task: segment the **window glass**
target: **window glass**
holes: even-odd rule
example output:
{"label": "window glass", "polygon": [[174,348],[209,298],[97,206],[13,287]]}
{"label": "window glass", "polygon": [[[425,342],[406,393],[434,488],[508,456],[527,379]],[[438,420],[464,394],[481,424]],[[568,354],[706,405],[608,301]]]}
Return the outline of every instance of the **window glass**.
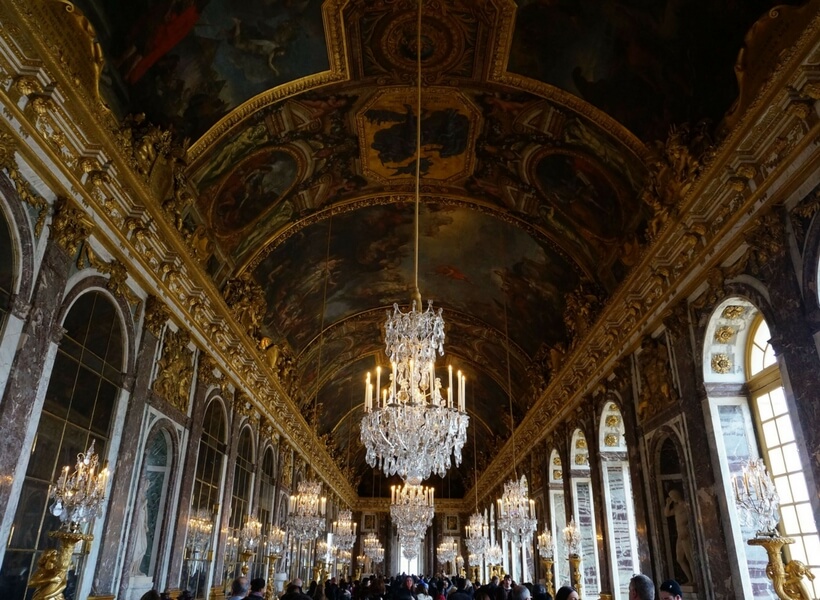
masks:
{"label": "window glass", "polygon": [[[26,595],[26,584],[41,552],[56,545],[47,533],[58,528],[61,522],[49,512],[48,490],[64,465],[73,470],[79,453],[86,451],[93,440],[97,454],[105,457],[110,434],[111,418],[121,385],[120,376],[106,381],[104,372],[121,373],[122,334],[118,317],[110,300],[101,292],[89,292],[80,296],[69,311],[63,325],[66,331],[56,356],[34,442],[29,450],[31,454],[13,524],[14,530],[9,542],[0,573],[0,597],[9,600],[22,600]],[[68,576],[69,584],[64,593],[66,600],[73,600],[81,570],[82,555],[78,555]],[[102,336],[114,342],[95,354],[86,345],[89,335]],[[70,348],[72,352],[65,352],[64,347]]]}

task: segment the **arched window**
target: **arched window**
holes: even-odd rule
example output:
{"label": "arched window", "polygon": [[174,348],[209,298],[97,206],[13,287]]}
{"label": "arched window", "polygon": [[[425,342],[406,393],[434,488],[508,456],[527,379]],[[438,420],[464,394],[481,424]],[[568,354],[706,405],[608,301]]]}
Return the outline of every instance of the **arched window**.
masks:
{"label": "arched window", "polygon": [[585,594],[591,596],[597,596],[599,592],[597,540],[589,462],[589,450],[586,438],[581,430],[576,429],[572,437],[571,456],[571,481],[574,500],[574,518],[581,536],[581,565]]}
{"label": "arched window", "polygon": [[206,409],[203,424],[203,430],[199,444],[190,512],[186,537],[186,559],[182,576],[182,584],[184,588],[193,591],[196,598],[205,589],[209,580],[209,569],[213,566],[211,560],[214,536],[218,533],[215,521],[221,499],[221,490],[227,449],[226,442],[226,420],[222,402],[218,399],[212,399]]}
{"label": "arched window", "polygon": [[[566,559],[568,553],[563,538],[563,530],[567,525],[566,508],[564,494],[563,479],[564,475],[560,457],[556,449],[553,449],[550,455],[548,470],[548,477],[550,512],[550,526],[554,547],[554,567],[557,571],[554,578],[555,583],[570,581],[569,563]],[[556,589],[561,586],[556,585]]]}
{"label": "arched window", "polygon": [[245,426],[241,431],[238,443],[237,457],[235,466],[229,526],[236,531],[241,529],[245,521],[245,517],[249,515],[251,491],[253,480],[253,462],[254,458],[253,447],[253,441],[250,428]]}
{"label": "arched window", "polygon": [[810,566],[815,576],[813,597],[820,597],[820,539],[810,501],[810,497],[791,417],[775,356],[769,341],[771,335],[765,320],[758,316],[752,330],[748,356],[748,387],[758,433],[759,445],[771,476],[780,495],[781,532],[796,541],[785,549],[792,559],[798,560]]}
{"label": "arched window", "polygon": [[[26,596],[26,585],[40,553],[47,548],[54,547],[54,541],[46,534],[59,527],[60,521],[49,512],[49,485],[57,479],[60,469],[67,465],[73,470],[78,454],[85,451],[93,441],[97,453],[104,458],[107,454],[112,418],[121,387],[124,351],[120,320],[112,301],[102,292],[91,291],[81,295],[68,312],[63,325],[66,331],[58,349],[40,417],[18,503],[12,530],[0,575],[0,597],[11,600],[20,600]],[[68,584],[64,594],[67,600],[71,600],[79,587],[78,575],[82,572],[81,562],[84,555],[80,554],[68,576]]]}
{"label": "arched window", "polygon": [[709,391],[710,409],[724,493],[721,502],[728,515],[727,536],[733,549],[734,567],[745,597],[776,598],[765,571],[768,560],[763,548],[747,546],[746,541],[755,535],[754,528],[741,523],[732,488],[732,478],[740,474],[744,462],[762,456],[777,487],[781,500],[781,533],[794,538],[795,543],[784,548],[788,557],[802,561],[811,567],[815,575],[813,597],[820,597],[820,542],[812,510],[801,458],[776,358],[769,342],[771,335],[767,324],[757,308],[746,300],[735,298],[722,302],[711,318],[705,344],[704,378]]}
{"label": "arched window", "polygon": [[599,445],[603,475],[604,501],[608,508],[605,512],[608,523],[610,569],[615,583],[613,597],[617,600],[629,598],[629,582],[634,573],[639,571],[637,549],[636,526],[623,418],[617,404],[608,402],[601,416]]}
{"label": "arched window", "polygon": [[259,500],[258,517],[263,526],[273,525],[275,521],[273,511],[274,511],[275,489],[275,472],[274,453],[273,448],[269,446],[266,450],[263,457],[259,491]]}

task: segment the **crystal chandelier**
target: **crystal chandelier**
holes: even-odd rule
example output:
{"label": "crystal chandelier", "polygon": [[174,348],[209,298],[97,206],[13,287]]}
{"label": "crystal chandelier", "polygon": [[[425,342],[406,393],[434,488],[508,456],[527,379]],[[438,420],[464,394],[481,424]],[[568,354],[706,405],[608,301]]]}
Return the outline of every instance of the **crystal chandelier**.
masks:
{"label": "crystal chandelier", "polygon": [[779,495],[767,472],[763,459],[754,459],[749,461],[745,461],[742,466],[742,473],[732,479],[736,504],[741,508],[741,516],[744,524],[755,528],[758,536],[773,536],[776,532],[776,527],[780,519],[779,506]]}
{"label": "crystal chandelier", "polygon": [[418,282],[419,228],[421,141],[421,19],[422,3],[418,2],[417,75],[415,204],[414,291],[410,311],[404,314],[395,303],[385,322],[385,351],[393,369],[388,383],[383,390],[381,383],[381,368],[377,366],[374,389],[369,372],[366,378],[364,415],[361,422],[361,439],[365,447],[367,463],[374,468],[378,466],[389,476],[397,474],[409,484],[418,485],[433,473],[444,476],[454,460],[456,465],[461,464],[461,450],[465,442],[469,418],[465,411],[465,376],[459,372],[454,390],[452,366],[449,370],[449,387],[445,398],[442,394],[442,384],[435,374],[436,354],[443,355],[444,325],[440,310],[434,312],[431,301],[424,313]]}
{"label": "crystal chandelier", "polygon": [[353,520],[352,511],[346,509],[339,512],[338,520],[332,524],[333,542],[339,548],[345,550],[350,550],[353,546],[355,542],[357,525]]}
{"label": "crystal chandelier", "polygon": [[256,549],[262,538],[262,525],[260,521],[254,517],[246,517],[245,522],[239,533],[240,544],[243,551],[250,552],[252,553]]}
{"label": "crystal chandelier", "polygon": [[373,533],[369,533],[362,541],[364,555],[368,557],[373,563],[377,564],[382,562],[384,558],[384,550],[377,536]]}
{"label": "crystal chandelier", "polygon": [[336,560],[339,565],[349,565],[351,562],[352,555],[350,550],[346,550],[339,548],[337,548],[336,556]]}
{"label": "crystal chandelier", "polygon": [[399,532],[399,543],[402,549],[403,556],[408,560],[414,560],[419,554],[419,548],[421,540],[416,532]]}
{"label": "crystal chandelier", "polygon": [[447,563],[453,561],[458,553],[458,545],[455,539],[451,536],[445,536],[437,548],[437,555],[440,563]]}
{"label": "crystal chandelier", "polygon": [[510,480],[505,483],[502,498],[498,499],[499,523],[499,528],[510,536],[513,543],[520,544],[525,542],[528,536],[532,535],[538,525],[535,516],[534,500],[529,499],[526,476],[522,475],[518,481]]}
{"label": "crystal chandelier", "polygon": [[335,552],[335,547],[324,540],[322,540],[317,543],[316,548],[316,560],[327,564],[331,563]]}
{"label": "crystal chandelier", "polygon": [[288,508],[288,528],[293,535],[302,542],[315,540],[324,528],[325,524],[326,498],[321,496],[321,483],[316,480],[304,480],[297,485],[297,495],[289,497]]}
{"label": "crystal chandelier", "polygon": [[106,463],[101,470],[99,466],[99,458],[94,448],[96,440],[92,440],[91,444],[85,453],[78,453],[74,472],[69,475],[69,467],[65,466],[50,494],[50,499],[54,501],[50,508],[50,513],[61,520],[61,528],[73,532],[79,531],[81,525],[96,517],[101,515],[109,473]]}
{"label": "crystal chandelier", "polygon": [[469,523],[465,528],[466,538],[466,545],[470,554],[479,556],[484,554],[489,543],[489,528],[486,523],[482,514],[476,512],[471,515]]}
{"label": "crystal chandelier", "polygon": [[423,537],[424,533],[431,524],[434,513],[434,488],[417,485],[404,484],[403,486],[391,486],[391,501],[390,512],[392,520],[402,537],[407,538],[414,536]]}
{"label": "crystal chandelier", "polygon": [[206,509],[199,509],[190,516],[188,524],[188,533],[186,545],[192,556],[196,558],[208,549],[210,542],[213,529],[213,523],[210,512]]}

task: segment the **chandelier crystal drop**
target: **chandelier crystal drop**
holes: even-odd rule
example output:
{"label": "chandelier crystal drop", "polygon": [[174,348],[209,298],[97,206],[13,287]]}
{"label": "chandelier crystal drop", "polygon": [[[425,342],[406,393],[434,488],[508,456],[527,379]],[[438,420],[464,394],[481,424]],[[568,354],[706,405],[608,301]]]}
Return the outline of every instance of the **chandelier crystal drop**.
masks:
{"label": "chandelier crystal drop", "polygon": [[524,543],[535,531],[537,527],[537,522],[535,516],[535,510],[534,501],[529,498],[526,476],[522,475],[518,481],[510,480],[505,483],[502,498],[498,499],[499,528],[510,536],[512,542],[516,544]]}
{"label": "chandelier crystal drop", "polygon": [[335,545],[342,550],[350,550],[354,545],[356,538],[357,523],[353,522],[352,511],[346,509],[339,512],[338,520],[334,522],[332,526],[333,540]]}
{"label": "chandelier crystal drop", "polygon": [[742,523],[755,529],[758,536],[772,536],[776,534],[776,528],[780,518],[779,506],[780,501],[778,492],[769,475],[762,459],[753,459],[742,463],[742,473],[731,479],[736,503],[740,509]]}
{"label": "chandelier crystal drop", "polygon": [[486,553],[486,558],[489,565],[497,565],[501,564],[503,553],[502,549],[498,543],[494,543],[489,545]]}
{"label": "chandelier crystal drop", "polygon": [[407,538],[414,536],[423,537],[427,529],[431,525],[434,513],[434,488],[417,485],[405,484],[401,486],[391,486],[391,503],[390,510],[391,518],[398,530],[400,536]]}
{"label": "chandelier crystal drop", "polygon": [[458,553],[458,545],[454,537],[450,536],[445,536],[437,548],[437,555],[440,563],[446,563],[454,560]]}
{"label": "chandelier crystal drop", "polygon": [[304,480],[297,485],[297,495],[289,497],[288,508],[288,530],[301,542],[315,540],[324,528],[325,524],[326,498],[321,496],[322,484],[316,480]]}
{"label": "chandelier crystal drop", "polygon": [[56,484],[51,488],[50,499],[54,501],[50,508],[51,514],[60,519],[62,523],[61,528],[71,531],[78,531],[82,525],[95,517],[101,516],[109,474],[107,463],[100,469],[99,458],[94,448],[96,440],[92,440],[91,444],[85,453],[78,453],[74,472],[69,475],[69,467],[65,465]]}
{"label": "chandelier crystal drop", "polygon": [[188,534],[186,542],[186,546],[192,554],[197,557],[208,550],[210,544],[213,527],[212,515],[208,509],[198,509],[189,517],[188,526]]}
{"label": "chandelier crystal drop", "polygon": [[421,540],[417,533],[413,532],[400,532],[399,537],[399,543],[402,549],[403,556],[408,560],[412,560],[418,557]]}
{"label": "chandelier crystal drop", "polygon": [[286,532],[277,526],[273,526],[264,537],[263,542],[266,554],[273,556],[280,556],[284,551],[286,539]]}
{"label": "chandelier crystal drop", "polygon": [[383,388],[381,367],[376,368],[375,383],[368,372],[366,377],[365,414],[361,423],[361,438],[366,450],[366,460],[370,466],[380,468],[389,476],[397,474],[410,484],[417,485],[434,473],[443,477],[454,461],[456,466],[460,464],[469,418],[465,411],[466,377],[458,370],[454,387],[452,365],[448,370],[448,387],[444,396],[441,379],[435,376],[435,353],[443,354],[444,324],[440,310],[434,312],[431,301],[424,313],[418,312],[415,299],[410,311],[404,314],[396,304],[385,325],[385,349],[393,370]]}
{"label": "chandelier crystal drop", "polygon": [[470,554],[479,556],[484,554],[489,544],[489,529],[482,514],[476,512],[470,516],[469,525],[465,526],[466,538],[466,545]]}
{"label": "chandelier crystal drop", "polygon": [[262,539],[262,525],[260,521],[254,517],[250,516],[246,518],[243,526],[239,532],[239,538],[242,551],[253,552],[255,550]]}

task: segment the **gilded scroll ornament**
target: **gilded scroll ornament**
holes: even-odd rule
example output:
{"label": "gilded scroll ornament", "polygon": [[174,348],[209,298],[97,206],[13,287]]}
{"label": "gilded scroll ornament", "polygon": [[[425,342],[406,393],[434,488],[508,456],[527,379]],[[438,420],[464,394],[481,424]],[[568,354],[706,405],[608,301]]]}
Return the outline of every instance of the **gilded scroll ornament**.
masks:
{"label": "gilded scroll ornament", "polygon": [[170,313],[164,302],[160,300],[155,296],[149,295],[146,301],[144,324],[145,328],[153,334],[155,338],[160,339],[163,328],[170,317]]}
{"label": "gilded scroll ornament", "polygon": [[144,112],[127,116],[123,121],[116,135],[116,140],[120,148],[127,157],[129,165],[139,173],[146,177],[150,176],[152,169],[160,157],[166,157],[170,154],[172,147],[171,131],[163,130],[147,121]]}
{"label": "gilded scroll ornament", "polygon": [[80,247],[87,239],[93,230],[94,226],[93,222],[84,211],[74,206],[68,199],[61,197],[56,200],[51,226],[51,236],[72,258],[77,254]]}
{"label": "gilded scroll ornament", "polygon": [[731,320],[736,320],[741,318],[744,314],[746,310],[745,306],[734,305],[730,305],[725,307],[721,314],[721,318]]}
{"label": "gilded scroll ornament", "polygon": [[692,127],[687,124],[671,128],[666,142],[656,142],[653,149],[655,159],[651,162],[649,179],[641,195],[643,202],[651,209],[653,214],[647,233],[651,240],[656,237],[673,210],[687,193],[702,171],[705,165],[709,163],[714,154],[714,146],[710,131],[711,125],[704,120]]}
{"label": "gilded scroll ornament", "polygon": [[712,355],[711,366],[713,372],[720,374],[726,374],[730,372],[732,368],[732,360],[727,354],[720,353]]}
{"label": "gilded scroll ornament", "polygon": [[182,412],[187,412],[191,384],[193,376],[193,365],[192,354],[188,349],[190,338],[187,332],[180,330],[175,332],[168,329],[163,342],[162,357],[158,362],[158,372],[153,387],[154,392]]}
{"label": "gilded scroll ornament", "polygon": [[675,388],[670,366],[667,346],[659,341],[650,340],[641,354],[641,385],[640,398],[637,411],[639,419],[643,421],[653,417],[678,402],[678,394]]}
{"label": "gilded scroll ornament", "polygon": [[49,206],[46,200],[31,190],[29,185],[19,172],[15,158],[16,144],[11,134],[0,131],[0,169],[5,170],[15,187],[16,192],[23,201],[39,211],[35,227],[35,236],[39,238],[49,210]]}

